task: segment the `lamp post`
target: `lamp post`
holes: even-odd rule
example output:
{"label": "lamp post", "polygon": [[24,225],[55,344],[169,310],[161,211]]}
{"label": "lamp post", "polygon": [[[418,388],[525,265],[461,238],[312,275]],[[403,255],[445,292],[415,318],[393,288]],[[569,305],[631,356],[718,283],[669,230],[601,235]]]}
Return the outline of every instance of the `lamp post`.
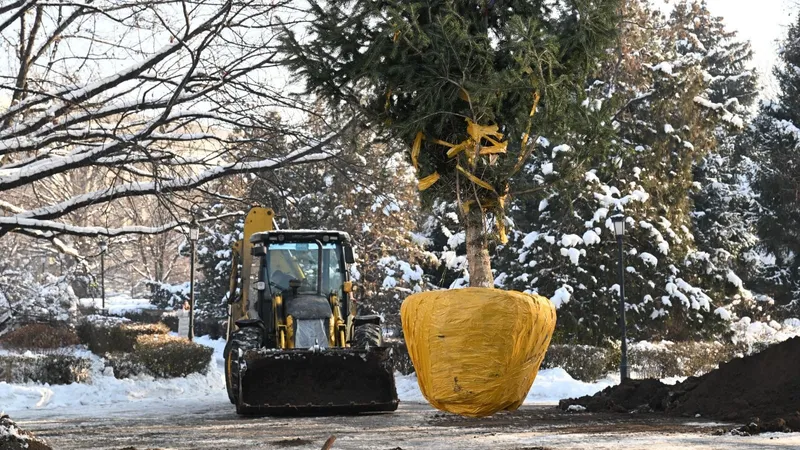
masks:
{"label": "lamp post", "polygon": [[197,222],[193,219],[189,229],[189,238],[191,247],[190,266],[190,279],[189,322],[188,340],[194,340],[194,311],[195,301],[194,294],[195,274],[196,242],[199,237],[199,228]]}
{"label": "lamp post", "polygon": [[625,218],[622,214],[618,214],[611,217],[618,245],[618,254],[619,262],[618,267],[619,287],[620,303],[619,320],[621,331],[621,362],[620,367],[621,383],[628,379],[627,339],[626,331],[625,306],[624,273],[624,257],[623,242],[625,223]]}
{"label": "lamp post", "polygon": [[97,244],[99,245],[101,262],[101,295],[102,301],[101,306],[101,310],[105,311],[105,299],[106,301],[105,292],[104,273],[105,271],[104,256],[107,250],[107,245],[106,241],[102,240]]}

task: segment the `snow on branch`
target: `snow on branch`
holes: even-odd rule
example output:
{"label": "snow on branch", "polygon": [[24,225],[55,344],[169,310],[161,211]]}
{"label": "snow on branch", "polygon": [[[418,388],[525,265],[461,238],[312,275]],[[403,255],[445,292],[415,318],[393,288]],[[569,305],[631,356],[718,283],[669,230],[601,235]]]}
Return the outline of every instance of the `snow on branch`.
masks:
{"label": "snow on branch", "polygon": [[[197,200],[189,197],[204,194],[203,186],[222,177],[268,171],[292,165],[326,160],[336,154],[329,143],[356,123],[330,125],[333,132],[315,131],[312,136],[284,122],[280,116],[308,115],[311,110],[289,94],[280,67],[279,36],[287,19],[298,13],[291,0],[220,1],[170,0],[103,2],[43,2],[35,0],[12,0],[0,3],[0,37],[13,52],[7,52],[5,64],[0,64],[0,236],[13,232],[47,240],[62,234],[84,236],[162,233],[184,224],[185,206]],[[121,215],[112,216],[109,209],[136,208],[135,203],[120,205],[120,199],[152,198],[172,209],[172,223],[155,226],[121,226],[128,223]],[[151,220],[144,214],[138,224]]]}
{"label": "snow on branch", "polygon": [[[105,236],[111,237],[134,234],[142,235],[153,234],[159,234],[179,228],[187,227],[191,224],[190,220],[173,221],[159,226],[125,226],[114,228],[91,226],[77,226],[54,221],[22,218],[16,217],[0,217],[0,226],[12,225],[29,230],[36,230],[40,232],[35,236],[46,239],[63,234],[88,237]],[[225,218],[245,215],[241,210],[236,212],[219,215],[196,220],[199,223],[211,223]]]}

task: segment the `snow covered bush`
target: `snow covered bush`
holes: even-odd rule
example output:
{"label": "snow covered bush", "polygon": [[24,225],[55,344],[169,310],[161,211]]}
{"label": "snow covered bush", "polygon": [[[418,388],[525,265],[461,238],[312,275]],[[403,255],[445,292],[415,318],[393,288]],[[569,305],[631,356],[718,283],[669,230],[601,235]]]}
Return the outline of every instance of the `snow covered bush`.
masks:
{"label": "snow covered bush", "polygon": [[146,369],[147,373],[157,378],[165,378],[184,377],[192,373],[205,373],[209,366],[214,349],[181,338],[163,334],[137,335],[133,351],[129,354],[131,362]]}
{"label": "snow covered bush", "polygon": [[26,383],[30,382],[55,385],[85,382],[90,379],[91,359],[67,354],[50,354],[44,355],[27,353],[23,354],[5,353],[0,355],[0,381],[11,383]]}
{"label": "snow covered bush", "polygon": [[190,286],[188,282],[176,284],[172,284],[155,281],[147,281],[146,284],[150,291],[150,302],[160,309],[178,309],[183,307],[184,302],[189,300],[189,296]]}
{"label": "snow covered bush", "polygon": [[77,325],[77,333],[82,343],[88,347],[90,351],[100,356],[112,352],[129,352],[133,350],[139,336],[148,335],[167,335],[169,329],[164,323],[152,324],[134,324],[124,320],[101,321],[85,319]]}
{"label": "snow covered bush", "polygon": [[8,304],[6,313],[9,321],[24,323],[34,321],[48,321],[63,322],[72,320],[77,312],[77,300],[70,285],[70,277],[66,276],[59,277],[44,273],[41,280],[37,280],[32,273],[26,270],[17,270],[8,268],[0,272],[0,295],[5,301],[0,301],[0,318],[4,317],[3,304]]}
{"label": "snow covered bush", "polygon": [[8,333],[0,338],[0,347],[11,350],[24,351],[28,350],[35,351],[60,349],[60,348],[78,345],[80,341],[78,337],[74,331],[68,328],[62,326],[56,327],[46,324],[32,324],[23,326]]}
{"label": "snow covered bush", "polygon": [[619,359],[615,357],[615,353],[613,349],[584,345],[571,345],[555,344],[549,346],[542,364],[542,369],[559,368],[564,370],[575,379],[588,382],[593,382],[603,377],[618,367]]}
{"label": "snow covered bush", "polygon": [[730,328],[732,333],[731,341],[737,346],[737,350],[745,355],[761,351],[768,346],[777,343],[782,342],[788,339],[800,336],[800,319],[794,318],[786,319],[781,323],[774,320],[767,322],[755,321],[748,317],[743,317],[737,321],[730,324]]}

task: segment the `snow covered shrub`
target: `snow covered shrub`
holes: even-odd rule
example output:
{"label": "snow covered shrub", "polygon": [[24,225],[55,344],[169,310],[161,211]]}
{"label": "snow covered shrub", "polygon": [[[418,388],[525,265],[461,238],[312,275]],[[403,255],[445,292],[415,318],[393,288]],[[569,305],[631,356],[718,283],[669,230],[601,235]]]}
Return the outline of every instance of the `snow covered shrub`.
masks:
{"label": "snow covered shrub", "polygon": [[702,375],[715,369],[722,363],[730,360],[736,355],[734,344],[713,341],[681,342],[662,341],[654,343],[643,341],[629,346],[629,362],[631,371],[636,373],[639,377],[650,378],[685,377]]}
{"label": "snow covered shrub", "polygon": [[147,281],[146,284],[150,291],[150,303],[161,309],[176,309],[182,307],[184,302],[189,299],[190,286],[188,282],[176,284],[171,284],[154,281]]}
{"label": "snow covered shrub", "polygon": [[131,378],[139,376],[154,376],[140,361],[138,361],[133,353],[119,352],[114,352],[105,354],[106,364],[112,368],[115,378],[120,379]]}
{"label": "snow covered shrub", "polygon": [[762,351],[767,347],[773,344],[781,342],[794,337],[800,336],[800,319],[794,318],[787,319],[780,323],[774,320],[767,322],[755,321],[748,317],[743,317],[730,325],[732,333],[731,340],[741,354],[746,355]]}
{"label": "snow covered shrub", "polygon": [[155,377],[162,378],[183,377],[192,373],[203,373],[207,371],[214,349],[184,339],[167,335],[160,334],[156,335],[138,335],[131,357],[131,362],[139,364]]}
{"label": "snow covered shrub", "polygon": [[91,360],[87,358],[83,358],[64,354],[34,355],[4,354],[0,356],[0,381],[11,383],[24,383],[31,382],[55,385],[85,382],[90,378]]}
{"label": "snow covered shrub", "polygon": [[77,299],[70,285],[70,277],[66,276],[59,277],[45,274],[40,282],[28,270],[17,270],[8,268],[0,272],[0,297],[5,298],[5,302],[0,301],[0,318],[4,317],[3,304],[7,302],[10,321],[24,323],[42,321],[68,321],[72,319],[77,311]]}
{"label": "snow covered shrub", "polygon": [[615,369],[615,361],[617,366],[619,361],[614,358],[615,350],[586,345],[553,344],[549,346],[541,368],[562,368],[574,378],[583,381],[592,382],[604,376],[609,372]]}
{"label": "snow covered shrub", "polygon": [[80,340],[74,331],[65,327],[56,327],[45,324],[30,324],[14,330],[0,338],[0,347],[11,350],[29,350],[33,351],[40,350],[49,350],[78,345]]}
{"label": "snow covered shrub", "polygon": [[89,350],[98,355],[114,352],[128,352],[133,351],[137,338],[144,335],[166,335],[170,330],[164,323],[152,324],[136,324],[120,321],[110,321],[106,322],[89,320],[82,320],[77,327],[77,332],[81,342],[87,346]]}

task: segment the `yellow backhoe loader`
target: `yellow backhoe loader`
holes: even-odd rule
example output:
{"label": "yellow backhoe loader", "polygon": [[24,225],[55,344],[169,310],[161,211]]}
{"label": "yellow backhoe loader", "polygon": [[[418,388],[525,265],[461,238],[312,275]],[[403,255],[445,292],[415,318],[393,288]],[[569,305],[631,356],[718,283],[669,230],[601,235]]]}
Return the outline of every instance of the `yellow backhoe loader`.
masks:
{"label": "yellow backhoe loader", "polygon": [[390,349],[383,346],[379,316],[356,316],[348,265],[354,263],[349,234],[337,231],[307,230],[275,230],[272,209],[255,207],[246,215],[243,240],[234,243],[230,283],[228,340],[225,352],[226,383],[229,397],[239,414],[281,415],[286,414],[343,414],[397,410],[398,404]]}

